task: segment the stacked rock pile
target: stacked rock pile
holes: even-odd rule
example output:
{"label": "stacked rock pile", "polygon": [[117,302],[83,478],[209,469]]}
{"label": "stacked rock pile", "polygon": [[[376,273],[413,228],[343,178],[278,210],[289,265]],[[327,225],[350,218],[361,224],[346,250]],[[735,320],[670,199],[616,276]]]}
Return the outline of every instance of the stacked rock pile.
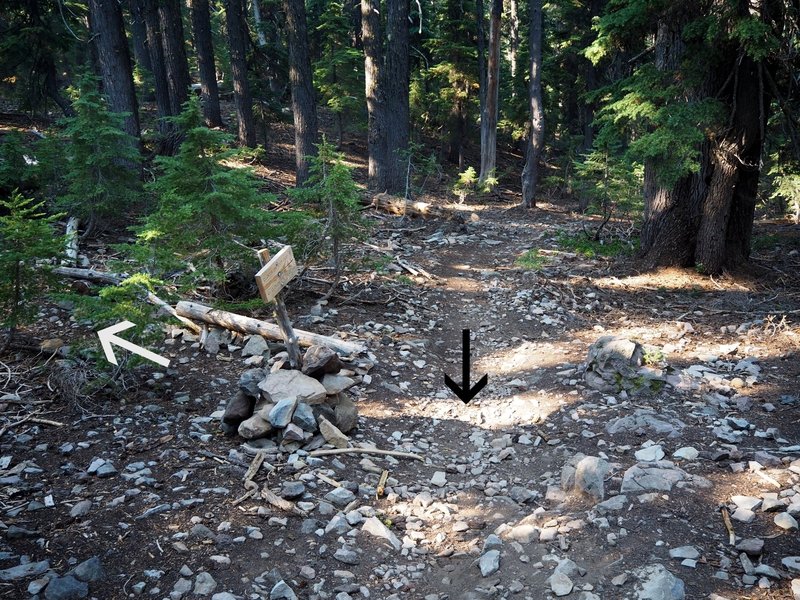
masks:
{"label": "stacked rock pile", "polygon": [[347,447],[349,440],[345,434],[357,426],[358,413],[355,403],[345,392],[361,380],[354,371],[344,369],[336,352],[324,346],[312,346],[304,354],[301,370],[285,369],[285,361],[276,361],[271,370],[256,368],[245,371],[240,378],[238,391],[228,402],[222,418],[221,428],[229,435],[238,435],[258,446],[257,439],[280,443],[285,447],[313,449],[327,443],[339,448]]}

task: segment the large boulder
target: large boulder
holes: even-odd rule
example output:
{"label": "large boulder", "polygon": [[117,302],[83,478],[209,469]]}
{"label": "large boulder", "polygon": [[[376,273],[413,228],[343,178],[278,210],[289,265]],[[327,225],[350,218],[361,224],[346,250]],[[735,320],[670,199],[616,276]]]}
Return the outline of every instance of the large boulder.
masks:
{"label": "large boulder", "polygon": [[644,349],[639,343],[628,339],[611,336],[603,336],[591,346],[588,353],[586,370],[584,376],[587,385],[606,393],[615,392],[628,386],[623,385],[623,381],[635,379],[641,366],[643,365]]}

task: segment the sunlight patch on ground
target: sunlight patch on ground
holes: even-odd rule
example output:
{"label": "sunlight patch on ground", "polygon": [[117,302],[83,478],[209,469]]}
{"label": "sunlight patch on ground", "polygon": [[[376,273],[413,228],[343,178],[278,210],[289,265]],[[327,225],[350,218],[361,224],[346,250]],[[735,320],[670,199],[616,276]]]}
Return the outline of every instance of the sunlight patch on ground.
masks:
{"label": "sunlight patch on ground", "polygon": [[684,292],[691,290],[707,292],[716,291],[732,291],[755,292],[752,286],[744,285],[739,281],[735,281],[729,278],[713,278],[684,269],[672,268],[665,268],[660,270],[625,277],[607,276],[593,279],[593,284],[602,288],[622,290],[637,289],[651,291],[677,291]]}
{"label": "sunlight patch on ground", "polygon": [[495,375],[521,375],[544,368],[556,367],[567,362],[569,355],[565,352],[572,352],[575,348],[565,350],[546,343],[526,341],[512,348],[503,348],[482,357],[476,361],[476,368],[482,372],[489,372]]}

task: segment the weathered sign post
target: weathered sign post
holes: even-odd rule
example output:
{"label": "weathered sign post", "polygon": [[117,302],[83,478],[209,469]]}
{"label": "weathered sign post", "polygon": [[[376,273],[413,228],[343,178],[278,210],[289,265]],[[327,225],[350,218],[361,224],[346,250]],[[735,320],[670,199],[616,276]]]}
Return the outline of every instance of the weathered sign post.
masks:
{"label": "weathered sign post", "polygon": [[283,335],[289,357],[291,368],[298,369],[301,361],[298,340],[291,323],[284,303],[282,290],[298,273],[298,268],[294,258],[291,246],[286,245],[275,256],[270,259],[270,252],[266,249],[259,250],[258,254],[262,267],[254,276],[261,296],[265,303],[275,302],[275,317]]}

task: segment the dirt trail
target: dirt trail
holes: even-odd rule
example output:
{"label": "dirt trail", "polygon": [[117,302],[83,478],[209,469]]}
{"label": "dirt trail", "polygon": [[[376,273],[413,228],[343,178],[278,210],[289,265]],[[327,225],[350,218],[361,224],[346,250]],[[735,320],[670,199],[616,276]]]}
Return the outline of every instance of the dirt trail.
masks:
{"label": "dirt trail", "polygon": [[[245,366],[236,350],[209,357],[190,342],[170,340],[157,350],[173,358],[170,371],[141,370],[142,389],[118,406],[84,399],[61,406],[65,426],[16,428],[0,440],[6,463],[1,511],[6,533],[0,552],[0,570],[18,564],[23,553],[63,577],[75,565],[97,556],[104,568],[88,585],[92,597],[217,598],[409,598],[430,600],[515,597],[536,600],[562,594],[569,598],[705,598],[713,592],[728,598],[791,598],[789,557],[798,555],[797,530],[782,530],[773,521],[775,514],[795,514],[800,504],[800,438],[796,325],[780,321],[780,315],[797,308],[790,297],[777,308],[766,286],[714,282],[673,273],[650,277],[558,249],[556,235],[575,226],[568,216],[552,209],[524,215],[502,206],[474,207],[478,220],[400,223],[390,222],[370,242],[400,258],[376,286],[389,299],[383,304],[331,303],[313,325],[323,334],[346,330],[367,343],[377,363],[369,381],[354,390],[362,417],[352,443],[420,453],[426,462],[352,455],[315,460],[285,452],[259,480],[280,494],[286,482],[302,482],[309,518],[292,517],[253,499],[242,501],[242,476],[251,458],[238,439],[220,434],[217,419]],[[581,366],[592,343],[610,333],[660,347],[665,362],[686,378],[687,390],[668,385],[639,394],[594,391],[585,385]],[[602,481],[604,500],[562,489],[568,463],[580,454],[597,457],[608,466]],[[488,373],[489,385],[466,407],[444,384],[444,374],[461,381],[461,331],[471,329],[473,382]],[[721,503],[736,511],[735,495],[759,499],[750,522],[733,521],[737,537],[763,540],[763,550],[748,553],[732,547],[718,509]],[[56,335],[69,336],[76,327],[67,310],[52,308],[42,317]],[[30,576],[1,583],[0,596],[27,598]],[[342,484],[357,500],[338,506],[323,475]],[[545,250],[535,269],[520,267],[518,258],[532,247]],[[98,459],[112,462],[115,471],[101,478],[88,467]],[[376,499],[377,472],[391,471],[385,495]],[[301,323],[312,305],[292,302],[292,313]]]}

